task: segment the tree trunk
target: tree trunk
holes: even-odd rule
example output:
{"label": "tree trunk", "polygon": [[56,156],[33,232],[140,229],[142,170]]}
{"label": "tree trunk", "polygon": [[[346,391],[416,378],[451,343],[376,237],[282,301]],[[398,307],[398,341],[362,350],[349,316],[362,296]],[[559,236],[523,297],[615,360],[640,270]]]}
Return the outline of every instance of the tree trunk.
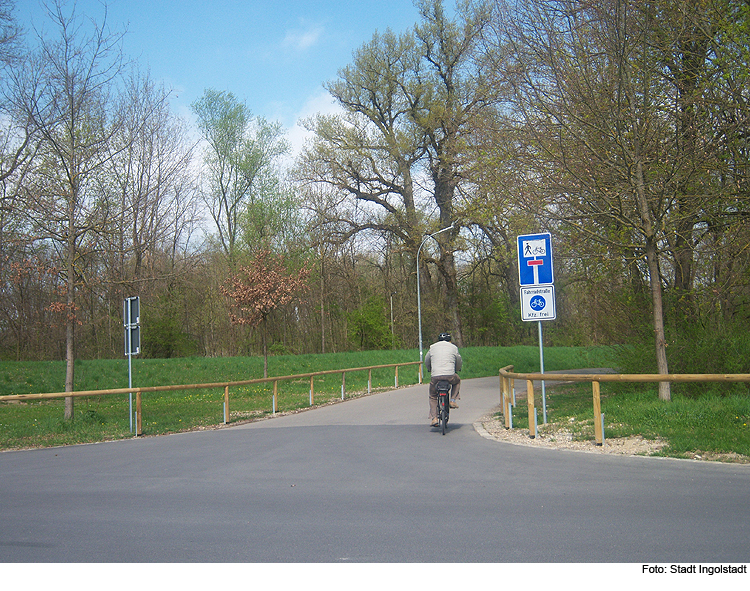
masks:
{"label": "tree trunk", "polygon": [[462,347],[463,345],[462,323],[459,312],[458,291],[458,284],[455,263],[455,259],[452,252],[446,248],[442,253],[440,261],[442,274],[446,285],[446,302],[450,316],[454,340],[457,346]]}
{"label": "tree trunk", "polygon": [[[73,392],[74,388],[74,362],[75,358],[74,343],[74,331],[73,320],[68,318],[66,328],[66,367],[65,392]],[[72,420],[74,416],[74,398],[71,396],[65,398],[65,403],[64,416],[65,420]],[[66,313],[70,316],[71,312]]]}
{"label": "tree trunk", "polygon": [[[656,247],[653,241],[649,240],[646,247],[647,259],[649,272],[653,311],[653,320],[656,356],[658,373],[663,374],[668,374],[668,363],[666,353],[666,343],[664,325],[662,294],[662,289],[657,260]],[[659,400],[670,401],[671,397],[670,382],[659,382]]]}
{"label": "tree trunk", "polygon": [[262,344],[264,360],[264,372],[263,377],[266,378],[268,377],[268,361],[267,338],[267,316],[264,316],[262,322]]}
{"label": "tree trunk", "polygon": [[320,290],[320,316],[321,338],[321,353],[325,354],[326,350],[325,349],[325,270],[324,257],[325,257],[323,249],[321,247],[321,267]]}
{"label": "tree trunk", "polygon": [[[458,347],[463,346],[462,324],[459,309],[458,285],[456,268],[452,245],[460,230],[455,227],[442,235],[437,236],[440,247],[440,272],[445,282],[446,292],[446,303],[452,324],[452,334]],[[440,212],[441,228],[449,227],[455,223],[455,215],[453,209],[453,197],[455,190],[455,181],[444,178],[450,174],[444,170],[441,175],[436,173],[433,177],[435,181],[435,196]]]}
{"label": "tree trunk", "polygon": [[[646,242],[645,246],[651,293],[653,313],[653,321],[657,367],[658,374],[669,374],[666,352],[666,341],[665,336],[661,280],[659,270],[656,240],[653,230],[648,204],[642,163],[638,158],[636,166],[636,197]],[[659,399],[665,401],[671,401],[671,391],[669,382],[659,382]]]}
{"label": "tree trunk", "polygon": [[[74,209],[75,199],[75,187],[72,188],[68,206],[68,225],[66,273],[66,306],[64,311],[66,327],[66,369],[65,392],[74,392],[75,333],[75,245],[75,213]],[[74,397],[65,397],[64,420],[70,420],[74,419]]]}

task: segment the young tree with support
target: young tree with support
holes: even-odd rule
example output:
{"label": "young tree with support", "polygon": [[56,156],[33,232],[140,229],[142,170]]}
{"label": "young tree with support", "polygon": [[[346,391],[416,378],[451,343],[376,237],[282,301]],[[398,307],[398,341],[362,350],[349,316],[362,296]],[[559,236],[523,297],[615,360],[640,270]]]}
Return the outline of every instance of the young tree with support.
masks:
{"label": "young tree with support", "polygon": [[283,256],[274,256],[269,250],[258,250],[251,264],[239,268],[237,273],[230,275],[226,283],[221,289],[223,295],[233,300],[235,305],[239,308],[239,314],[230,313],[230,319],[233,324],[246,325],[253,327],[261,326],[264,361],[264,378],[268,376],[267,319],[273,311],[292,302],[298,293],[307,291],[310,270],[305,266],[296,271],[287,270]]}

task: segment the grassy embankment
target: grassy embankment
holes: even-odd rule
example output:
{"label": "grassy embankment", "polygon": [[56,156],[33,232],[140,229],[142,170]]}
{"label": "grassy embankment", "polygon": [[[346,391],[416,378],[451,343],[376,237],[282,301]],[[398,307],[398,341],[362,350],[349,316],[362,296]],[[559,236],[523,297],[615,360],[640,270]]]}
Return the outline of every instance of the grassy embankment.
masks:
{"label": "grassy embankment", "polygon": [[[602,409],[606,418],[607,438],[639,434],[647,438],[662,437],[671,443],[661,454],[682,456],[696,451],[750,455],[750,398],[747,385],[736,385],[730,393],[708,389],[700,396],[681,394],[677,387],[671,403],[659,402],[653,385],[602,384]],[[128,394],[75,399],[75,421],[63,421],[63,400],[0,404],[0,449],[8,449],[92,442],[131,437],[128,414]],[[262,358],[191,358],[159,360],[133,358],[133,385],[140,387],[247,380],[262,376]],[[143,394],[143,435],[155,435],[216,426],[223,420],[223,390],[213,389]],[[418,360],[417,350],[271,357],[269,361],[269,376],[279,376]],[[63,391],[64,362],[0,362],[0,395]],[[538,349],[534,347],[462,348],[464,360],[463,379],[496,375],[500,367],[513,364],[518,372],[539,371]],[[578,423],[581,438],[593,438],[593,417],[590,384],[575,384],[547,391],[548,422],[567,422],[570,417],[591,417]],[[127,360],[83,360],[76,363],[76,391],[127,387],[128,377]],[[595,348],[545,348],[545,367],[547,371],[593,367],[617,367],[617,349],[599,347]],[[231,388],[230,393],[231,421],[259,418],[272,413],[272,385],[268,384]],[[284,412],[309,406],[309,379],[279,382],[278,412]],[[315,404],[321,404],[340,399],[341,374],[335,374],[315,379]],[[346,396],[356,396],[367,390],[367,371],[346,374]],[[383,390],[393,386],[393,368],[373,371],[373,388]],[[417,383],[416,367],[404,367],[399,370],[399,385]],[[525,405],[518,405],[513,427],[526,428]]]}

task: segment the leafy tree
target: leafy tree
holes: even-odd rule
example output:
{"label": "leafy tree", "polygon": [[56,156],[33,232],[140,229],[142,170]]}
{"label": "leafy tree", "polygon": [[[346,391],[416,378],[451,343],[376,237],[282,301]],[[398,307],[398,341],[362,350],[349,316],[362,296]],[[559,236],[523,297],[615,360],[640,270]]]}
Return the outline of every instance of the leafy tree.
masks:
{"label": "leafy tree", "polygon": [[454,335],[459,346],[463,343],[462,321],[459,312],[459,289],[454,251],[464,215],[456,202],[460,185],[469,181],[472,164],[468,158],[467,147],[471,142],[477,125],[494,104],[494,88],[487,84],[478,58],[483,34],[492,18],[489,2],[457,2],[455,19],[448,17],[442,0],[419,0],[417,4],[422,20],[415,28],[417,46],[424,68],[422,81],[425,92],[414,114],[414,119],[426,139],[427,170],[432,180],[432,196],[439,213],[439,228],[452,227],[450,231],[439,234],[435,237],[441,247],[438,267],[445,283],[446,306],[451,316]]}
{"label": "leafy tree", "polygon": [[340,70],[339,79],[327,85],[328,90],[345,109],[343,116],[319,116],[305,123],[315,135],[314,143],[302,154],[296,175],[304,182],[330,185],[337,194],[355,200],[354,204],[331,201],[318,211],[321,224],[327,225],[330,239],[342,243],[359,233],[374,232],[392,234],[415,253],[421,239],[413,175],[413,168],[424,152],[420,136],[409,116],[419,91],[415,73],[418,65],[413,38],[409,35],[397,35],[389,30],[382,34],[375,33],[371,41],[354,52],[354,63]]}
{"label": "leafy tree", "polygon": [[198,119],[198,127],[208,146],[205,153],[206,178],[203,189],[204,198],[217,229],[220,243],[232,268],[236,264],[238,240],[242,234],[241,222],[243,216],[248,214],[252,205],[263,202],[264,194],[275,180],[273,167],[278,158],[288,151],[288,143],[284,140],[281,126],[277,123],[270,123],[261,117],[254,118],[245,104],[237,100],[232,93],[207,89],[202,97],[193,103],[192,107]]}
{"label": "leafy tree", "polygon": [[[355,52],[352,64],[340,70],[338,79],[326,87],[345,111],[343,116],[320,116],[308,124],[315,134],[315,141],[304,154],[300,163],[300,178],[308,182],[330,183],[337,191],[338,200],[319,213],[322,219],[340,233],[332,236],[341,242],[361,233],[396,240],[412,254],[415,266],[418,249],[425,234],[450,226],[452,230],[436,236],[440,246],[438,268],[445,287],[446,301],[444,305],[450,316],[457,342],[462,343],[461,319],[458,310],[458,285],[454,250],[460,227],[460,209],[454,199],[468,167],[465,147],[473,128],[473,122],[488,105],[490,88],[484,85],[475,59],[482,30],[489,21],[490,12],[483,3],[461,2],[455,18],[448,18],[441,0],[418,2],[422,21],[413,31],[397,35],[390,31],[377,35]],[[431,219],[425,212],[437,208],[438,219]],[[430,277],[425,265],[424,276]]]}
{"label": "leafy tree", "polygon": [[268,181],[256,199],[249,203],[240,218],[243,245],[250,251],[262,248],[281,253],[295,253],[304,250],[305,246],[304,232],[305,224],[299,205],[299,200],[293,186],[274,178]]}
{"label": "leafy tree", "polygon": [[392,337],[386,313],[386,303],[383,297],[369,297],[361,308],[348,313],[348,328],[350,340],[361,350],[383,350],[391,348]]}

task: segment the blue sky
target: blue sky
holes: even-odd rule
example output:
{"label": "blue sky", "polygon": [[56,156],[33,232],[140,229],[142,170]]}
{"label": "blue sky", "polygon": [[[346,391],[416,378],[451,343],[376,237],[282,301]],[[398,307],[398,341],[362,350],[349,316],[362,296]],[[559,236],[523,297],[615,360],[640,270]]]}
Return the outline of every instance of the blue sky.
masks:
{"label": "blue sky", "polygon": [[[128,29],[123,43],[125,53],[151,72],[152,77],[175,91],[172,100],[174,113],[190,117],[189,105],[209,87],[233,92],[237,98],[246,102],[252,113],[280,123],[290,130],[293,142],[300,142],[299,131],[293,129],[299,119],[332,108],[321,84],[336,77],[337,71],[351,62],[353,50],[370,40],[374,32],[390,28],[397,32],[408,30],[418,19],[418,12],[410,0],[108,0],[108,24],[115,30]],[[18,21],[30,32],[32,27],[52,31],[38,0],[15,0]],[[105,11],[100,0],[77,0],[76,12],[101,22]]]}

